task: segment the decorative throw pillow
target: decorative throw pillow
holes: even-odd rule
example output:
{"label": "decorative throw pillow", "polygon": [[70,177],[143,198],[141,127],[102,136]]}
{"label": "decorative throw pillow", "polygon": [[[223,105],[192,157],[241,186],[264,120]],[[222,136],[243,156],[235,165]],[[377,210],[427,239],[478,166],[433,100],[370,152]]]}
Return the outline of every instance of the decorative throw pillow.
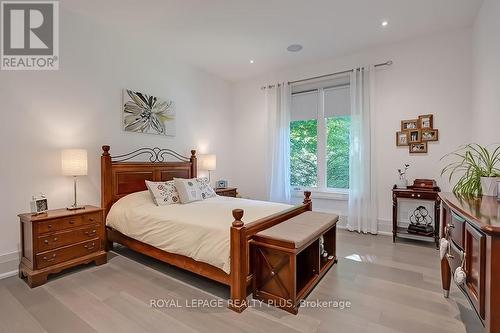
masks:
{"label": "decorative throw pillow", "polygon": [[146,185],[156,205],[161,206],[180,203],[179,195],[174,185],[174,181],[160,182],[154,182],[146,180]]}
{"label": "decorative throw pillow", "polygon": [[202,198],[205,199],[215,197],[217,196],[215,192],[209,184],[208,178],[204,177],[205,178],[196,178],[196,182],[197,182],[199,187],[201,191]]}
{"label": "decorative throw pillow", "polygon": [[201,190],[195,178],[191,179],[174,178],[174,184],[177,191],[179,195],[180,201],[183,204],[202,200]]}

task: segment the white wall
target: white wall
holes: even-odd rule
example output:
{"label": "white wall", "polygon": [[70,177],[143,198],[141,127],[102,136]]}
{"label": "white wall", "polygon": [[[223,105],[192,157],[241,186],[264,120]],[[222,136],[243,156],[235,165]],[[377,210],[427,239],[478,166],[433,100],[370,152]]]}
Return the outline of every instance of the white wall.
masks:
{"label": "white wall", "polygon": [[500,1],[496,0],[484,0],[483,4],[477,17],[474,28],[474,113],[475,135],[474,140],[483,145],[495,143],[500,143],[500,34]]}
{"label": "white wall", "polygon": [[[167,41],[130,38],[96,22],[67,11],[61,2],[60,57],[60,70],[49,72],[34,71],[16,72],[1,71],[0,76],[0,98],[1,104],[0,139],[0,255],[19,251],[19,226],[16,214],[28,211],[31,195],[40,192],[47,194],[50,208],[66,207],[72,201],[72,179],[60,175],[60,149],[65,148],[87,148],[89,153],[89,176],[81,179],[79,189],[81,203],[100,204],[100,163],[101,145],[110,144],[114,153],[127,152],[134,148],[146,146],[157,146],[175,149],[184,154],[189,154],[189,149],[196,148],[202,152],[216,153],[218,157],[218,168],[213,177],[231,179],[231,85],[216,77],[186,65],[169,57],[169,47]],[[175,100],[177,113],[177,136],[173,138],[123,132],[121,128],[121,108],[122,88],[136,89]]]}
{"label": "white wall", "polygon": [[[450,187],[446,180],[440,178],[440,158],[460,145],[471,140],[470,119],[472,76],[472,33],[470,28],[379,47],[366,50],[360,53],[324,62],[286,69],[236,84],[234,94],[235,124],[236,165],[233,175],[242,195],[253,198],[266,199],[267,168],[267,118],[264,100],[264,92],[259,88],[263,85],[281,81],[286,81],[349,69],[361,64],[385,62],[390,59],[395,62],[391,67],[378,69],[376,75],[376,128],[377,166],[379,220],[385,224],[382,229],[387,231],[392,208],[390,191],[397,178],[397,169],[405,162],[410,163],[409,178],[434,178],[445,191]],[[396,148],[395,143],[395,133],[400,127],[400,120],[415,118],[418,114],[434,113],[434,125],[439,129],[440,141],[429,145],[429,153],[424,155],[409,155],[407,148]],[[328,210],[346,215],[347,201],[315,200],[315,206],[322,210]]]}

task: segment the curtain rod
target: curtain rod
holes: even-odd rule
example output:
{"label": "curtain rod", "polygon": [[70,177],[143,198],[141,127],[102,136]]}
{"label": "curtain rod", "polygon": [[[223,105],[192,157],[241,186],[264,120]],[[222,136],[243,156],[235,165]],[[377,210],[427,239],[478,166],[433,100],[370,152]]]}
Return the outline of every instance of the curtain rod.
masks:
{"label": "curtain rod", "polygon": [[[351,70],[347,70],[334,73],[317,76],[288,82],[289,85],[301,82],[309,81],[311,80],[325,78],[331,76],[345,74],[349,73],[354,71],[354,69],[349,69]],[[391,60],[386,61],[386,62],[374,65],[374,67],[389,66],[393,65],[393,60]]]}
{"label": "curtain rod", "polygon": [[[347,70],[318,76],[302,79],[288,82],[289,85],[301,82],[309,81],[311,80],[325,78],[331,76],[345,74],[350,73],[354,71],[354,69],[349,69],[351,70]],[[389,66],[393,64],[393,60],[388,60],[388,61],[374,65],[374,67]],[[275,87],[275,85],[270,85],[266,86],[262,86],[261,88],[262,90]]]}

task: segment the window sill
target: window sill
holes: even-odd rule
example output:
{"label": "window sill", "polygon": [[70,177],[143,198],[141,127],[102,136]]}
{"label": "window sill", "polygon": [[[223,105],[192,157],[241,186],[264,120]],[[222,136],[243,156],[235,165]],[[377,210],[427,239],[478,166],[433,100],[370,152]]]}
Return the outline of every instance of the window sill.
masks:
{"label": "window sill", "polygon": [[336,200],[347,201],[349,196],[349,190],[338,189],[336,190],[330,190],[310,189],[305,188],[303,189],[292,189],[292,197],[304,198],[303,191],[311,191],[311,199],[319,199]]}

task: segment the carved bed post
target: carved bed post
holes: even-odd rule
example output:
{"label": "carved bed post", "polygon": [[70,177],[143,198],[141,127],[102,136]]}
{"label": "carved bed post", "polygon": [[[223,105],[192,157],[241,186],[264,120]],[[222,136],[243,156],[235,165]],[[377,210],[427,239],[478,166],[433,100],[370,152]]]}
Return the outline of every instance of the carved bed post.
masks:
{"label": "carved bed post", "polygon": [[237,312],[241,312],[248,306],[246,298],[246,281],[248,273],[247,271],[248,263],[247,264],[248,257],[247,253],[248,249],[248,245],[246,237],[246,228],[242,220],[244,211],[240,209],[233,209],[232,214],[235,220],[232,224],[230,232],[230,266],[231,296],[229,308]]}
{"label": "carved bed post", "polygon": [[[107,215],[109,211],[112,200],[112,178],[111,173],[112,161],[110,153],[109,155],[110,147],[106,145],[102,147],[103,153],[101,157],[101,207],[105,209],[104,219],[106,219]],[[113,242],[106,240],[105,250],[108,251],[113,249]]]}
{"label": "carved bed post", "polygon": [[304,199],[303,204],[307,204],[308,206],[308,210],[311,211],[312,209],[312,201],[310,197],[311,196],[311,192],[309,191],[304,191]]}
{"label": "carved bed post", "polygon": [[196,178],[197,176],[197,163],[196,150],[191,150],[191,154],[190,161],[192,163],[191,166],[191,178]]}

